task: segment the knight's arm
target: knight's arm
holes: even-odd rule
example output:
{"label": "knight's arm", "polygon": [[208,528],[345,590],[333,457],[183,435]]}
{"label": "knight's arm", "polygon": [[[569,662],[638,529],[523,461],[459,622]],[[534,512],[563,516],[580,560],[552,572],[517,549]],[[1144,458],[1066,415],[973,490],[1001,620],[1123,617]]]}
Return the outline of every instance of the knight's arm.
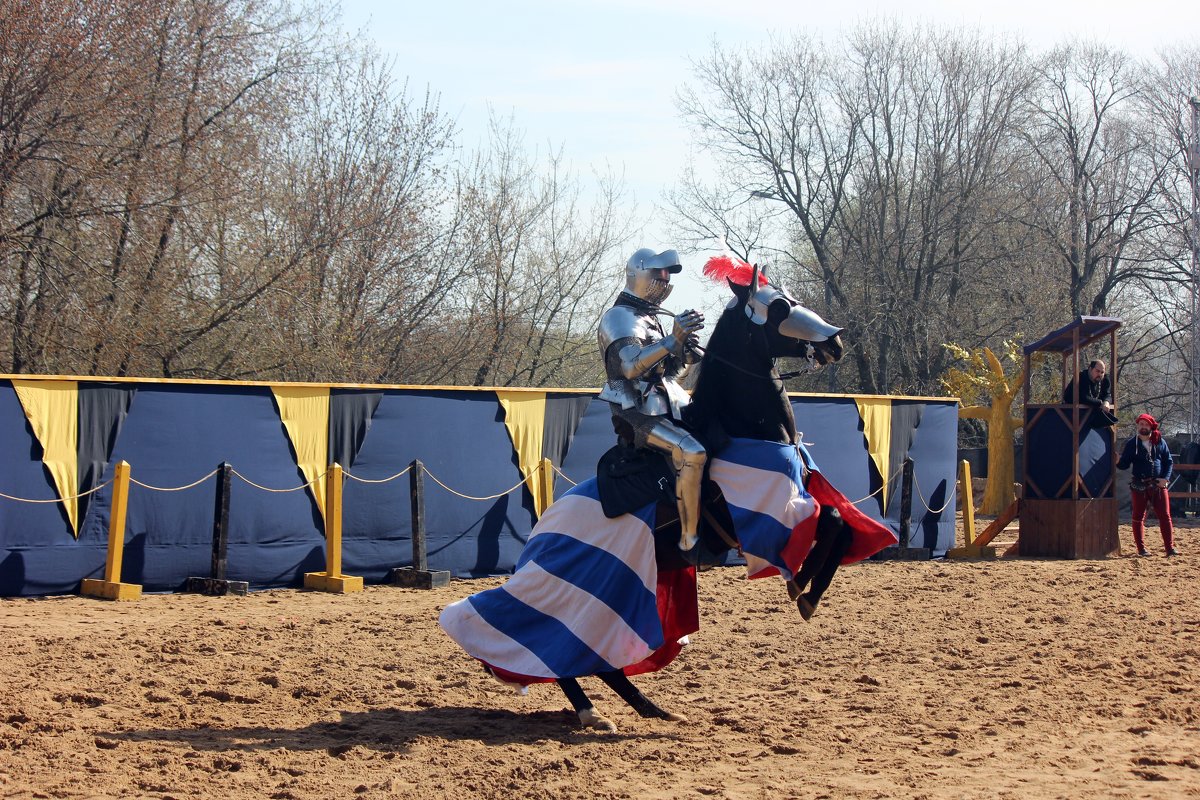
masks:
{"label": "knight's arm", "polygon": [[672,336],[669,335],[658,341],[644,346],[639,345],[635,340],[627,339],[613,344],[618,347],[617,356],[620,371],[623,377],[630,380],[635,380],[643,376],[672,353]]}
{"label": "knight's arm", "polygon": [[[608,358],[616,350],[616,367],[624,378],[634,381],[644,375],[669,356],[674,355],[683,362],[685,345],[703,326],[703,315],[693,309],[676,316],[671,333],[657,341],[642,345],[637,338],[627,334],[618,338],[612,334],[617,332],[604,327],[606,322],[602,320],[602,340],[606,333],[614,340],[608,350]],[[613,320],[612,325],[619,324],[619,320]]]}

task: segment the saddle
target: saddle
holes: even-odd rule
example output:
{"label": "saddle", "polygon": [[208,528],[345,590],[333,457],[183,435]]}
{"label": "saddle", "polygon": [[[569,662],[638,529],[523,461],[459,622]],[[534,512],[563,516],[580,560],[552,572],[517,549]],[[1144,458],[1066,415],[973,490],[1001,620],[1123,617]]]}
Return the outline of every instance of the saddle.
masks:
{"label": "saddle", "polygon": [[701,499],[702,511],[698,546],[687,554],[681,553],[677,546],[680,530],[676,501],[674,471],[664,454],[619,443],[606,452],[597,464],[597,490],[603,512],[609,519],[635,512],[652,503],[656,505],[654,533],[659,568],[676,568],[686,566],[710,566],[724,562],[726,552],[735,547],[733,523],[719,485],[705,477],[702,485]]}

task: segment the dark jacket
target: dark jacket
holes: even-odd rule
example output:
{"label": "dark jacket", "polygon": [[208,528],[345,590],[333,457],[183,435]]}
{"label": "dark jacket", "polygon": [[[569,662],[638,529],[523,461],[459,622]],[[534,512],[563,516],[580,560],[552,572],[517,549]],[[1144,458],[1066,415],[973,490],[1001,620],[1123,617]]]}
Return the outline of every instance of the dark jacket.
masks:
{"label": "dark jacket", "polygon": [[1090,376],[1090,371],[1086,369],[1080,373],[1077,379],[1070,382],[1064,391],[1063,398],[1063,404],[1071,404],[1075,402],[1073,396],[1074,387],[1078,382],[1079,388],[1079,404],[1097,407],[1102,406],[1104,402],[1110,400],[1110,380],[1107,374],[1103,376],[1099,382],[1093,381]]}
{"label": "dark jacket", "polygon": [[1132,476],[1135,481],[1150,481],[1161,478],[1169,481],[1172,474],[1173,460],[1166,443],[1162,440],[1148,449],[1140,444],[1136,435],[1127,440],[1117,464],[1117,469],[1126,469],[1132,465]]}

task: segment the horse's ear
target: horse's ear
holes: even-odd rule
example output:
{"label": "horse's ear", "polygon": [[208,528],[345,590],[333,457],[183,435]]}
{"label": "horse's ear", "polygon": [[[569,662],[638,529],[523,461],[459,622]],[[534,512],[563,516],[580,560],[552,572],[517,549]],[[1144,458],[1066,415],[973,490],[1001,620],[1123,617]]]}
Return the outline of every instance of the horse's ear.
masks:
{"label": "horse's ear", "polygon": [[750,294],[750,287],[741,285],[736,283],[731,280],[727,279],[727,282],[740,304],[743,304],[747,301]]}

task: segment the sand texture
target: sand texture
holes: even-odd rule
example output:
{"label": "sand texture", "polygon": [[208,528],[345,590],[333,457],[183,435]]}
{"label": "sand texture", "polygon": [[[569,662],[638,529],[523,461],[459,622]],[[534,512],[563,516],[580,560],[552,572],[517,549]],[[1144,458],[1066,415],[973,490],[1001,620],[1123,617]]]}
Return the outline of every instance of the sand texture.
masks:
{"label": "sand texture", "polygon": [[[1177,533],[1182,556],[1164,559],[1156,528],[1148,533],[1154,557],[1069,560],[870,562],[844,568],[811,623],[802,622],[777,579],[746,582],[741,568],[718,568],[700,575],[701,630],[673,666],[635,681],[652,699],[689,717],[687,724],[639,718],[595,678],[583,685],[620,730],[614,735],[581,730],[557,686],[536,686],[523,698],[489,678],[435,624],[443,605],[500,581],[459,581],[434,592],[374,586],[355,596],[284,590],[218,599],[177,593],[120,604],[76,597],[0,600],[0,796],[12,798],[675,798],[1099,798],[1200,796],[1200,530],[1188,519]],[[1129,526],[1121,526],[1123,547],[1130,549]]]}

